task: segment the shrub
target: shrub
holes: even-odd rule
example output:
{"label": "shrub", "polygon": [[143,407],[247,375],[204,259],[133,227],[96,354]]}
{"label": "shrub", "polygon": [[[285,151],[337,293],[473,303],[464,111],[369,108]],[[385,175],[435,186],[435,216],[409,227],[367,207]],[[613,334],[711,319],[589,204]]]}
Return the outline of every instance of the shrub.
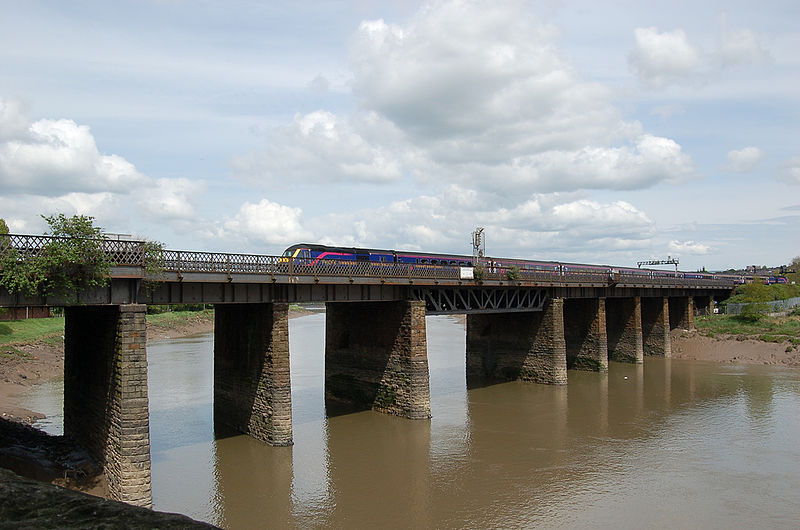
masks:
{"label": "shrub", "polygon": [[37,251],[25,254],[14,248],[4,248],[0,259],[0,282],[10,293],[21,292],[27,296],[44,295],[60,295],[72,301],[77,298],[77,293],[84,289],[107,285],[111,264],[103,249],[104,238],[101,228],[93,226],[94,217],[77,215],[68,218],[63,213],[52,216],[42,216],[50,227],[49,235],[54,236]]}
{"label": "shrub", "polygon": [[766,316],[767,308],[766,304],[762,303],[752,302],[743,307],[741,313],[738,317],[739,320],[752,323],[761,321]]}
{"label": "shrub", "polygon": [[520,268],[516,266],[511,266],[506,272],[506,276],[509,281],[517,281],[521,280],[522,276]]}

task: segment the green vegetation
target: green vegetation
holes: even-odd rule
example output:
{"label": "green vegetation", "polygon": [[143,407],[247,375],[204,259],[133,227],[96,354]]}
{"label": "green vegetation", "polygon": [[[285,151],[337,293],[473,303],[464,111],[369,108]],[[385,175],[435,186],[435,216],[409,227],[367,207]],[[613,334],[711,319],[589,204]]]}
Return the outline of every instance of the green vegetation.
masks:
{"label": "green vegetation", "polygon": [[516,266],[513,266],[507,270],[506,276],[509,281],[519,281],[522,277],[520,268]]}
{"label": "green vegetation", "polygon": [[780,317],[772,317],[764,315],[755,321],[739,315],[709,315],[695,317],[695,325],[702,334],[711,337],[719,335],[736,336],[737,340],[752,339],[767,342],[778,342],[789,341],[795,344],[800,344],[800,315]]}
{"label": "green vegetation", "polygon": [[25,253],[13,248],[4,249],[0,258],[0,283],[11,293],[20,292],[27,296],[44,295],[60,295],[71,301],[76,300],[78,292],[88,288],[107,285],[111,264],[103,250],[102,242],[104,238],[101,228],[93,226],[93,217],[76,215],[68,218],[63,214],[52,216],[42,216],[50,227],[48,235],[56,236],[36,252]]}
{"label": "green vegetation", "polygon": [[[5,350],[5,346],[12,346],[44,342],[53,346],[61,345],[63,343],[64,327],[65,319],[59,317],[0,322],[0,349]],[[172,329],[180,327],[190,322],[196,322],[213,319],[213,308],[199,311],[174,311],[157,314],[147,314],[147,324],[164,328]]]}
{"label": "green vegetation", "polygon": [[52,345],[57,345],[62,341],[62,337],[64,333],[64,318],[49,318],[31,319],[14,321],[0,322],[0,346],[27,344],[37,342],[45,342]]}
{"label": "green vegetation", "polygon": [[483,265],[479,264],[476,263],[473,269],[474,271],[473,276],[474,280],[479,281],[483,280],[483,279],[485,275],[485,269]]}
{"label": "green vegetation", "polygon": [[198,311],[173,311],[147,315],[147,321],[148,325],[152,325],[170,329],[178,328],[190,322],[197,322],[207,320],[212,320],[214,315],[213,309],[207,309]]}
{"label": "green vegetation", "polygon": [[9,234],[9,229],[4,219],[0,217],[0,235],[5,234]]}
{"label": "green vegetation", "polygon": [[753,282],[755,283],[741,285],[736,288],[732,297],[725,301],[728,303],[740,303],[767,302],[777,300],[783,300],[795,297],[800,297],[800,285],[773,284],[769,285]]}

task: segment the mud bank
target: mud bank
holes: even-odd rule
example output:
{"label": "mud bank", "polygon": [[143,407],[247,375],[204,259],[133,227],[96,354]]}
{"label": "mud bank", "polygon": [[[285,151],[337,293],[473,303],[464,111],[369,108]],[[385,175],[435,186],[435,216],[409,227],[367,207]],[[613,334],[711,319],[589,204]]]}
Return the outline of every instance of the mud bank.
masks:
{"label": "mud bank", "polygon": [[800,348],[788,342],[774,343],[739,338],[735,336],[718,336],[713,338],[701,335],[698,331],[674,330],[671,334],[672,358],[729,363],[775,365],[793,367],[800,367]]}

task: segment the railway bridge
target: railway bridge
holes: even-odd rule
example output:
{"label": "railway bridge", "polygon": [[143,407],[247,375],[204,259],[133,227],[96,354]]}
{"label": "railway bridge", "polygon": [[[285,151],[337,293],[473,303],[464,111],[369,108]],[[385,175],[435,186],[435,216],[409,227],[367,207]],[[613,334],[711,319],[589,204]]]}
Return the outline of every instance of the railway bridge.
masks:
{"label": "railway bridge", "polygon": [[[291,303],[322,302],[326,303],[325,388],[326,408],[372,409],[412,419],[431,418],[425,316],[433,314],[466,314],[466,380],[469,388],[513,380],[556,385],[568,384],[568,369],[607,372],[609,359],[641,364],[645,355],[670,356],[670,329],[692,328],[695,312],[708,311],[716,299],[726,298],[735,286],[731,279],[645,276],[601,269],[566,274],[524,269],[511,274],[499,268],[486,268],[477,279],[472,270],[454,266],[297,259],[275,256],[164,250],[158,274],[148,276],[143,242],[107,240],[102,244],[113,262],[109,285],[79,293],[76,300],[12,294],[0,287],[0,307],[65,306],[64,432],[84,446],[103,468],[113,497],[134,504],[151,506],[149,426],[145,317],[147,304],[214,304],[214,424],[222,424],[275,446],[292,445],[292,421],[289,358],[288,309]],[[0,250],[15,248],[23,260],[48,244],[45,236],[0,235]]]}

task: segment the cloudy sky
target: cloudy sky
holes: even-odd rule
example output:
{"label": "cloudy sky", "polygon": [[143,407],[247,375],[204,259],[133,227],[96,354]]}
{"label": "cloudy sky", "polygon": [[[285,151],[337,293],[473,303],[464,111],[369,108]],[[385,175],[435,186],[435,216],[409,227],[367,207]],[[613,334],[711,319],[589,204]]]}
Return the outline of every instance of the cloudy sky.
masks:
{"label": "cloudy sky", "polygon": [[632,265],[644,259],[679,257],[683,270],[786,263],[800,251],[800,2],[791,1],[576,1],[294,2],[144,0],[60,2],[0,0],[0,213],[14,233],[41,233],[45,228],[39,214],[90,214],[108,231],[163,241],[169,248],[274,254],[299,241],[391,248],[470,253],[470,231],[484,225],[489,255]]}

